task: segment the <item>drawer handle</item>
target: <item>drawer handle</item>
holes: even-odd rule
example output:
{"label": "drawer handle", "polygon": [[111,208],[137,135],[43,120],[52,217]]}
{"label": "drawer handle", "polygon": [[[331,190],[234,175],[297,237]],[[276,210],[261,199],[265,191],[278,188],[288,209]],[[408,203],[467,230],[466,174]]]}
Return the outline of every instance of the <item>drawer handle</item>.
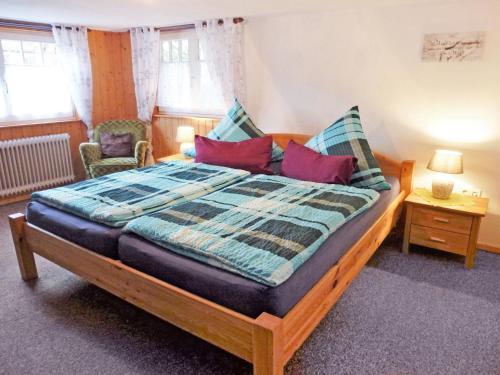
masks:
{"label": "drawer handle", "polygon": [[436,237],[431,236],[430,239],[431,241],[441,243],[445,243],[447,242],[443,239]]}
{"label": "drawer handle", "polygon": [[435,217],[433,218],[434,220],[435,221],[443,223],[449,223],[449,220],[445,218],[439,217]]}

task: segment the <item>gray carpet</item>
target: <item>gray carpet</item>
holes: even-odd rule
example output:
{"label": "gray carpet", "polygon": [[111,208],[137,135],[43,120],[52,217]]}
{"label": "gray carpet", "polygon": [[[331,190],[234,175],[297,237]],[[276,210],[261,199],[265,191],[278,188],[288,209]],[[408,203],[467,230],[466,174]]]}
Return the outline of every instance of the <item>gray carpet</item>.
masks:
{"label": "gray carpet", "polygon": [[[286,367],[288,374],[500,374],[500,255],[478,252],[476,267],[470,271],[465,270],[462,257],[418,249],[407,257],[399,252],[400,238],[394,234],[381,248],[331,312]],[[0,208],[0,374],[251,374],[250,365],[122,301],[41,258],[37,258],[40,278],[37,282],[25,283],[20,280],[10,237],[6,214],[23,210],[23,203]]]}

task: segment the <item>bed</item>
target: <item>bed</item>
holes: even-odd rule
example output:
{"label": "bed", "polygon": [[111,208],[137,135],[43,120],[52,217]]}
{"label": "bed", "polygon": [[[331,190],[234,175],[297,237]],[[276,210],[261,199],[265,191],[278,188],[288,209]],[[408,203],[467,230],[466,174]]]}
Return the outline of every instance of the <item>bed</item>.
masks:
{"label": "bed", "polygon": [[[319,280],[312,278],[305,289],[273,307],[252,306],[252,310],[243,310],[230,302],[217,300],[213,295],[210,299],[202,297],[203,291],[193,289],[189,291],[173,284],[183,285],[176,280],[171,280],[149,269],[131,256],[126,257],[127,250],[144,248],[147,244],[142,243],[140,238],[129,235],[121,235],[119,250],[124,262],[97,253],[28,222],[23,214],[14,214],[9,217],[17,258],[23,280],[31,280],[38,277],[34,257],[35,253],[67,269],[94,284],[147,311],[253,364],[255,374],[282,374],[284,366],[328,312],[383,241],[400,217],[403,200],[411,190],[414,161],[396,162],[375,152],[376,157],[385,176],[393,178],[393,185],[400,185],[399,193],[391,195],[366,225],[366,231],[337,251],[338,262],[333,255]],[[306,135],[288,134],[273,134],[274,141],[284,147],[290,139],[303,145],[310,137]],[[297,275],[308,270],[307,263],[297,270]],[[375,212],[374,207],[365,214]],[[322,255],[320,250],[314,256]]]}

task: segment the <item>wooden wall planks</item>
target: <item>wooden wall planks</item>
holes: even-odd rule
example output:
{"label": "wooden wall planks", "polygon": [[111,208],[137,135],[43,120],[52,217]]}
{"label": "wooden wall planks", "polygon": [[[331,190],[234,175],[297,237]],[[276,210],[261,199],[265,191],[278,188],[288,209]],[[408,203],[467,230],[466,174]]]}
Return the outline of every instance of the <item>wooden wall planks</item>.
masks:
{"label": "wooden wall planks", "polygon": [[137,119],[137,113],[135,93],[132,70],[131,45],[129,32],[110,32],[91,30],[88,34],[92,68],[93,90],[93,121],[94,125],[98,124],[103,121],[114,119]]}
{"label": "wooden wall planks", "polygon": [[174,154],[179,153],[180,144],[175,141],[177,127],[183,125],[189,125],[194,127],[196,134],[205,135],[214,127],[218,124],[221,118],[210,118],[184,117],[165,115],[154,115],[152,124],[153,136],[152,138],[154,157],[158,158]]}

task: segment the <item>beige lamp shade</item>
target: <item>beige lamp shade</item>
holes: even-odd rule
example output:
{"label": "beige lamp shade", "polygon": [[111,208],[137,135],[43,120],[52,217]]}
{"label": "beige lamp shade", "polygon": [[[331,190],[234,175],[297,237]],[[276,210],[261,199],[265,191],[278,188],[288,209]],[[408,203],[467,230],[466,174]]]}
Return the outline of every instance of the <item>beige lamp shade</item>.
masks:
{"label": "beige lamp shade", "polygon": [[183,143],[189,143],[193,142],[195,134],[194,129],[192,126],[179,126],[177,129],[176,138],[176,142]]}
{"label": "beige lamp shade", "polygon": [[434,171],[449,174],[463,174],[463,160],[462,153],[456,151],[442,150],[436,150],[434,154],[429,162],[427,166],[428,169]]}

